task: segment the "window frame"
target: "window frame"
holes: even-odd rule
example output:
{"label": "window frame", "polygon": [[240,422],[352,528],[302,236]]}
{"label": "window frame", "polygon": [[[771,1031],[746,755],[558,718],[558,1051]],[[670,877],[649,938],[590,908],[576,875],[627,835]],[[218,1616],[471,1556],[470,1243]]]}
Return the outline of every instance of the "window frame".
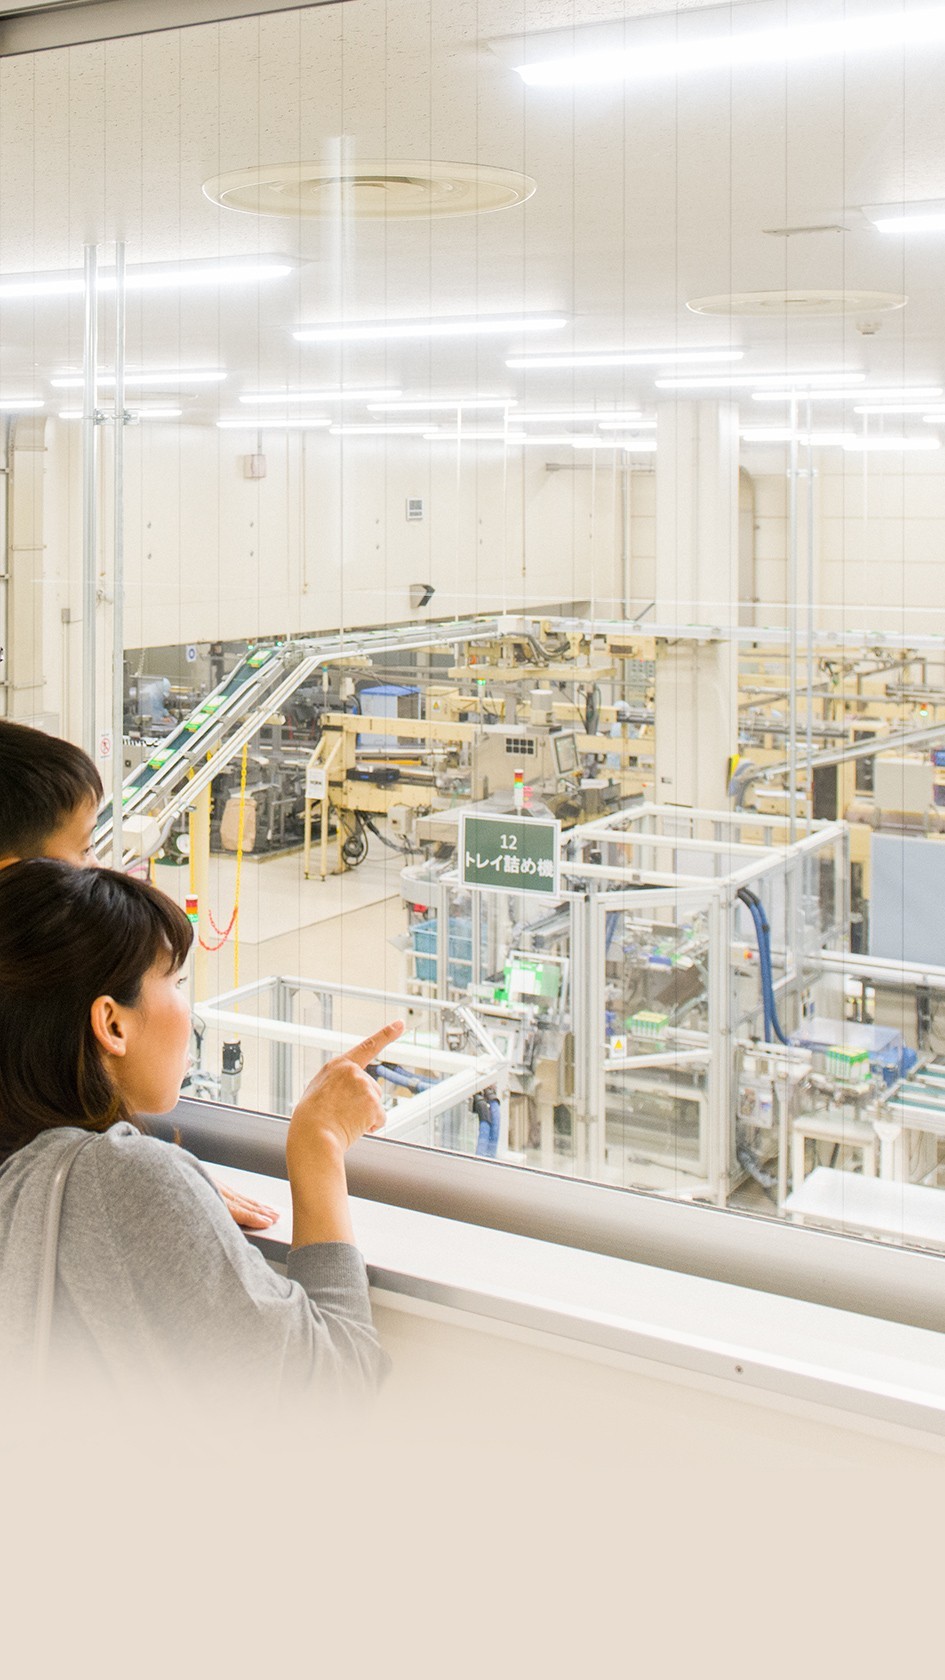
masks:
{"label": "window frame", "polygon": [[[539,1240],[929,1330],[945,1331],[945,1254],[794,1224],[756,1213],[676,1201],[657,1194],[596,1184],[525,1167],[382,1138],[365,1137],[348,1153],[348,1182],[352,1196]],[[180,1143],[201,1160],[285,1179],[285,1120],[262,1111],[183,1099],[171,1115],[147,1121],[151,1134]]]}

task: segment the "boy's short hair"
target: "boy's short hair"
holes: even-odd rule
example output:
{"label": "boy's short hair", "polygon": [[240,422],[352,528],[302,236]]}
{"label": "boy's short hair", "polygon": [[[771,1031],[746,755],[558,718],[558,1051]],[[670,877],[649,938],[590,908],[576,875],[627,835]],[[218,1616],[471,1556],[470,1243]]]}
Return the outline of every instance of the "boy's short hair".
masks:
{"label": "boy's short hair", "polygon": [[31,727],[0,719],[0,857],[27,858],[41,854],[44,844],[84,803],[93,800],[97,803],[103,798],[103,784],[93,761],[82,749],[67,741]]}

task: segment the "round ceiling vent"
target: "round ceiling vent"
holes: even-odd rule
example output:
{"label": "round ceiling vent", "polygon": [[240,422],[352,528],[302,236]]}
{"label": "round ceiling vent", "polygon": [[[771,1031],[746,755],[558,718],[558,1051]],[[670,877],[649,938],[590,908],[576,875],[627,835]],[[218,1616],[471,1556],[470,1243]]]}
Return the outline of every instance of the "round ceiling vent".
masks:
{"label": "round ceiling vent", "polygon": [[905,296],[884,292],[798,288],[789,290],[749,292],[700,298],[689,301],[686,307],[692,312],[711,315],[786,316],[855,316],[902,309],[908,301]]}
{"label": "round ceiling vent", "polygon": [[205,182],[202,190],[210,200],[226,208],[252,214],[298,218],[428,219],[434,217],[473,215],[512,207],[527,200],[537,188],[534,179],[514,171],[471,164],[387,160],[377,161],[281,163],[232,171]]}

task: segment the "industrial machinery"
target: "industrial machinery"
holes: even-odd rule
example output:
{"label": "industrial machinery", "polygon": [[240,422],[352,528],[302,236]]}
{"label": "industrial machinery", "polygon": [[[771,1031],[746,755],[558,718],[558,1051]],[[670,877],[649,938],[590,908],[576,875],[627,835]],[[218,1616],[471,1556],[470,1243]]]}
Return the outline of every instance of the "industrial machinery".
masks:
{"label": "industrial machinery", "polygon": [[[469,620],[267,644],[251,649],[167,735],[129,744],[123,819],[123,855],[151,855],[186,827],[188,844],[259,853],[303,843],[307,877],[355,867],[373,839],[401,854],[409,999],[441,1023],[456,1009],[470,1014],[499,1062],[460,1105],[447,1106],[415,1135],[461,1150],[495,1149],[515,1160],[664,1193],[820,1219],[865,1193],[882,1198],[884,1184],[933,1198],[932,1212],[895,1215],[908,1239],[935,1241],[943,1113],[939,1004],[945,981],[945,701],[921,647],[832,636],[789,671],[783,632],[740,627],[742,708],[730,812],[662,808],[647,801],[654,764],[653,670],[670,628],[526,617]],[[525,814],[555,816],[562,827],[560,893],[532,900],[462,886],[454,864],[461,815],[510,807],[513,787]],[[212,1047],[194,1074],[210,1094],[225,1087],[251,1102],[262,1064],[247,1033],[247,1052]],[[862,1229],[884,1229],[874,1203],[856,1209]],[[322,1029],[269,1002],[283,1027]],[[236,1022],[205,1022],[208,1046]],[[432,1048],[465,1055],[439,1036]]]}

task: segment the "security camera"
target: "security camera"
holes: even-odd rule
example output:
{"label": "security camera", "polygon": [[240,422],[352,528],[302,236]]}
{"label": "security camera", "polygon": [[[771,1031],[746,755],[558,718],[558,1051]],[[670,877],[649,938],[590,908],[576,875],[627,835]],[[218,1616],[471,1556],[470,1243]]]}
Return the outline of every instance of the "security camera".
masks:
{"label": "security camera", "polygon": [[410,585],[409,595],[411,608],[415,610],[427,606],[435,591],[434,585],[428,583],[415,583]]}
{"label": "security camera", "polygon": [[855,322],[856,329],[861,335],[868,336],[872,336],[876,334],[881,330],[882,322],[878,320],[870,319],[860,319]]}

